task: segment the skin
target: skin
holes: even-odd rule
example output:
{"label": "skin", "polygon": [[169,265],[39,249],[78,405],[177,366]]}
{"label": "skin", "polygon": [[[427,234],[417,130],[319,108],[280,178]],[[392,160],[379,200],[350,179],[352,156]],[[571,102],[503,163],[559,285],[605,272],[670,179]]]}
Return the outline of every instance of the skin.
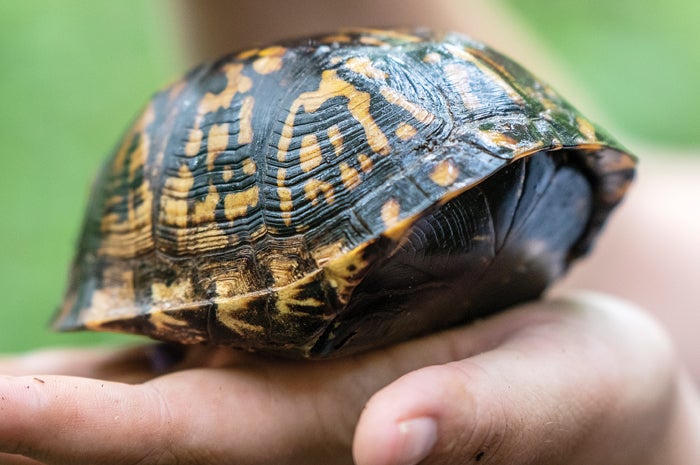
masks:
{"label": "skin", "polygon": [[[227,463],[326,464],[393,465],[414,463],[561,464],[683,464],[700,462],[700,400],[670,337],[658,323],[633,305],[597,294],[571,294],[518,307],[478,323],[350,358],[312,363],[283,361],[221,349],[191,348],[178,363],[162,369],[162,350],[149,346],[111,350],[66,350],[37,352],[0,360],[0,462],[6,464],[181,464]],[[247,19],[265,17],[273,27],[258,31],[252,26],[239,37],[216,39],[235,48],[260,40],[316,30],[284,30],[290,23],[310,28],[326,17],[328,29],[340,24],[378,23],[372,19],[389,17],[358,1],[353,9],[322,7],[326,2],[310,0],[301,7],[254,16],[253,0],[236,2],[243,15],[226,16],[213,1],[184,5],[199,15],[193,18],[191,31],[219,30],[209,27],[221,17],[236,18],[244,27]],[[455,9],[456,1],[432,2],[430,8],[404,1],[393,24],[417,19],[434,26],[466,30],[476,21]],[[627,213],[620,241],[643,238],[654,230],[634,235],[649,213],[643,208]],[[605,275],[619,259],[613,253],[599,260],[597,276],[619,282],[624,295],[626,281]],[[679,257],[654,254],[658,268],[673,276]],[[685,214],[669,218],[680,232],[694,226]],[[692,292],[664,301],[666,308],[684,307]],[[686,196],[671,183],[665,194],[670,205]],[[279,15],[309,13],[309,21],[282,21]],[[495,13],[480,2],[481,20]],[[234,23],[227,28],[234,36],[241,31]],[[382,9],[398,6],[391,0],[381,3]]]}
{"label": "skin", "polygon": [[[657,324],[629,305],[598,295],[582,295],[527,305],[472,325],[355,357],[320,363],[305,363],[274,360],[225,350],[195,349],[167,373],[155,375],[150,368],[148,350],[141,348],[112,352],[78,351],[40,352],[2,362],[0,371],[16,375],[0,377],[4,421],[0,422],[0,450],[51,464],[269,463],[290,464],[352,463],[351,451],[359,465],[416,463],[416,432],[428,417],[436,422],[436,441],[424,463],[462,463],[481,455],[483,463],[610,464],[679,464],[700,456],[693,438],[699,429],[700,404],[677,360],[670,341]],[[16,456],[5,456],[3,463],[35,463]],[[401,460],[413,451],[413,461]]]}

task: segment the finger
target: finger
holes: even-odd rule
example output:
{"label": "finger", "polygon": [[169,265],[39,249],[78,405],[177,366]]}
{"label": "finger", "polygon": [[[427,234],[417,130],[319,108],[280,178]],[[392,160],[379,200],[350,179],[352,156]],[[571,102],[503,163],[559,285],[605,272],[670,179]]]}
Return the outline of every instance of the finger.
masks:
{"label": "finger", "polygon": [[[360,465],[406,465],[418,463],[469,463],[482,461],[491,464],[524,463],[643,463],[643,448],[663,427],[673,390],[674,356],[668,340],[655,324],[623,304],[598,297],[586,296],[573,300],[531,304],[489,320],[479,328],[483,335],[496,332],[506,336],[494,349],[458,362],[421,369],[404,376],[372,397],[360,419],[353,444],[356,462]],[[519,320],[520,329],[504,332],[500,325]],[[571,458],[572,451],[578,451],[577,461]]]}
{"label": "finger", "polygon": [[[147,384],[132,386],[82,378],[45,375],[0,378],[0,392],[4,418],[0,426],[0,452],[20,453],[51,463],[155,463],[163,457],[178,457],[181,463],[195,463],[199,460],[241,463],[293,463],[294,458],[307,457],[306,463],[334,463],[331,459],[347,457],[356,420],[369,395],[401,374],[422,365],[451,359],[453,351],[445,349],[437,337],[393,348],[389,356],[382,352],[343,361],[311,364],[269,360],[222,350],[197,351],[184,365],[196,364],[229,369],[190,369],[157,378]],[[44,371],[58,372],[82,370],[91,377],[127,352],[56,351],[29,355],[18,364],[25,372]],[[279,444],[276,448],[264,445]]]}
{"label": "finger", "polygon": [[[427,365],[447,362],[487,350],[520,326],[519,322],[504,321],[496,330],[486,333],[479,330],[480,325],[458,329],[401,344],[392,348],[338,360],[313,362],[294,362],[250,356],[242,357],[237,353],[213,351],[208,366],[225,366],[226,370],[192,370],[153,380],[171,408],[173,423],[178,425],[179,439],[171,441],[189,451],[206,449],[208,462],[245,464],[262,463],[289,463],[320,464],[349,463],[353,433],[362,408],[371,395],[401,375]],[[195,380],[187,386],[171,381],[185,377]]]}
{"label": "finger", "polygon": [[159,445],[169,428],[156,392],[141,385],[136,386],[74,377],[44,375],[25,377],[0,377],[0,405],[2,409],[2,420],[0,424],[0,453],[19,454],[47,463],[135,463],[151,455],[154,444]]}
{"label": "finger", "polygon": [[[325,426],[342,423],[342,415],[353,400],[351,393],[340,399],[334,397],[338,392],[324,393],[323,379],[305,378],[302,364],[274,362],[262,370],[249,367],[224,370],[192,369],[163,376],[145,384],[132,385],[72,377],[48,375],[21,377],[0,377],[0,406],[3,412],[0,427],[0,453],[24,455],[49,464],[96,464],[229,463],[244,464],[267,463],[297,463],[301,457],[308,457],[304,464],[333,464],[338,457],[349,457],[350,433],[345,443],[336,441],[338,428]],[[357,414],[366,399],[363,395],[357,403]],[[336,373],[338,364],[329,364],[331,375]],[[332,384],[336,382],[332,376],[325,379]],[[324,403],[318,399],[326,395]]]}

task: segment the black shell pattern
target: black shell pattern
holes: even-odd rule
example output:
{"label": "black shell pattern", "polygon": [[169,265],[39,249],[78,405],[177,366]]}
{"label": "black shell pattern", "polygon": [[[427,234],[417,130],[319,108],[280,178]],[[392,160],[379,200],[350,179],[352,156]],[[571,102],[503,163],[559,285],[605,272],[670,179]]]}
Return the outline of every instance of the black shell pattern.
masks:
{"label": "black shell pattern", "polygon": [[175,84],[155,95],[108,161],[96,182],[66,298],[54,325],[61,329],[89,328],[133,332],[185,343],[222,342],[217,334],[232,333],[238,340],[223,343],[251,349],[306,351],[333,321],[368,266],[367,247],[380,238],[398,238],[428,210],[455,197],[515,160],[538,152],[572,148],[578,150],[593,179],[596,206],[585,234],[577,241],[571,259],[585,252],[611,209],[618,203],[633,175],[634,161],[623,148],[581,115],[550,88],[511,60],[462,35],[356,29],[242,52],[196,68]]}

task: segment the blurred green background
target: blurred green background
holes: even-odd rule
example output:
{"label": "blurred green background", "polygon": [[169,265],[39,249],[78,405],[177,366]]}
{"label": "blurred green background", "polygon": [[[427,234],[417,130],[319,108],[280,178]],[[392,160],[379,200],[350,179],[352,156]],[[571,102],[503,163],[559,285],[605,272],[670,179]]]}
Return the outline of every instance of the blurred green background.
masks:
{"label": "blurred green background", "polygon": [[[33,0],[0,3],[0,139],[2,150],[0,169],[0,297],[0,352],[24,350],[42,345],[79,344],[123,340],[114,336],[97,334],[56,335],[47,330],[47,321],[60,299],[86,200],[90,179],[127,124],[152,93],[184,71],[173,16],[167,13],[171,4],[165,0],[151,1],[88,2],[84,0],[48,2]],[[689,148],[699,153],[700,133],[697,129],[700,94],[695,88],[700,79],[700,2],[681,0],[652,0],[642,2],[627,0],[552,1],[548,0],[501,0],[516,11],[595,100],[612,122],[629,136],[657,145]]]}
{"label": "blurred green background", "polygon": [[101,334],[74,333],[69,336],[53,334],[47,329],[48,319],[60,301],[91,178],[138,110],[155,90],[174,78],[179,72],[178,53],[163,18],[167,2],[127,0],[115,2],[90,2],[82,0],[64,0],[56,2],[30,1],[2,1],[0,9],[0,139],[2,150],[0,169],[0,248],[2,255],[0,262],[0,352],[24,350],[41,345],[92,343],[112,338]]}

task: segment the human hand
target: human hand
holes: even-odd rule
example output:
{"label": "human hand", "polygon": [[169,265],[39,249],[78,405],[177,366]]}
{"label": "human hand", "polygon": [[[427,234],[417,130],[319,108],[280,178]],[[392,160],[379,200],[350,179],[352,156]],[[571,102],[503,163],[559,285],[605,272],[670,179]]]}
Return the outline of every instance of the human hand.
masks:
{"label": "human hand", "polygon": [[116,351],[75,351],[41,352],[2,361],[0,372],[21,376],[0,376],[0,463],[11,464],[163,464],[352,463],[351,449],[359,465],[409,464],[426,457],[423,463],[654,464],[698,463],[699,453],[694,442],[700,433],[698,397],[683,375],[667,337],[642,314],[614,300],[596,296],[579,296],[573,299],[532,303],[471,325],[354,357],[322,362],[283,361],[227,350],[195,347],[168,373],[155,375],[147,356],[152,347]]}

